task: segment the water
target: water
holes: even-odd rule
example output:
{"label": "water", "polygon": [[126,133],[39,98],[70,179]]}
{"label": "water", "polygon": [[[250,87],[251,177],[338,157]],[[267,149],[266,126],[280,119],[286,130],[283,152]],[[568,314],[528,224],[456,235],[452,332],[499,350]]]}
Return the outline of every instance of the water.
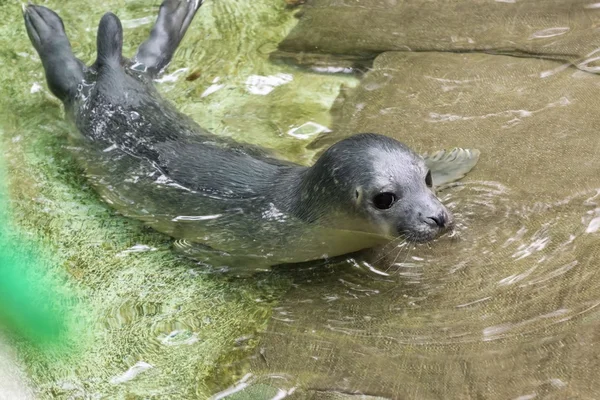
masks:
{"label": "water", "polygon": [[[193,262],[177,257],[169,249],[171,240],[117,214],[100,201],[87,184],[67,147],[68,124],[63,121],[62,108],[45,87],[42,67],[24,31],[20,2],[5,2],[0,6],[7,21],[2,27],[2,107],[2,154],[10,175],[9,186],[14,222],[24,231],[41,241],[56,259],[54,275],[67,271],[70,277],[67,283],[80,291],[79,298],[91,307],[78,312],[84,331],[70,339],[72,351],[46,354],[29,344],[19,344],[16,356],[39,397],[146,396],[155,393],[178,397],[205,397],[235,381],[239,368],[229,366],[249,353],[269,318],[273,303],[289,285],[285,280],[270,278],[230,282],[225,278],[208,276]],[[236,2],[204,4],[202,12],[159,87],[165,95],[216,133],[284,150],[288,156],[302,162],[311,155],[300,151],[308,139],[319,132],[308,131],[304,140],[288,134],[305,124],[329,125],[328,109],[342,82],[355,82],[349,77],[321,77],[303,73],[292,67],[275,67],[268,62],[268,51],[284,36],[294,22],[290,13],[267,2],[239,6]],[[95,29],[102,14],[110,8],[125,21],[125,52],[129,54],[148,32],[159,4],[117,1],[102,4],[44,3],[61,14],[77,56],[89,62],[95,58]],[[207,379],[219,376],[218,382]]]}
{"label": "water", "polygon": [[[0,5],[9,21],[1,27],[2,155],[7,163],[13,219],[21,229],[43,243],[56,260],[51,274],[69,273],[65,284],[75,289],[84,307],[73,307],[86,329],[71,337],[69,352],[43,352],[19,338],[10,338],[10,366],[41,398],[113,397],[230,398],[358,398],[358,394],[388,398],[599,398],[597,356],[600,298],[597,269],[600,208],[600,181],[597,175],[597,76],[556,61],[475,54],[387,53],[376,59],[373,70],[362,77],[319,74],[268,61],[268,54],[295,24],[291,10],[266,0],[246,5],[236,1],[206,2],[158,89],[184,112],[215,133],[273,148],[292,160],[307,162],[320,147],[351,132],[372,130],[397,137],[421,152],[457,146],[481,149],[479,165],[466,179],[439,194],[458,220],[457,234],[418,246],[397,243],[341,262],[282,268],[241,280],[210,273],[169,251],[170,239],[110,211],[87,185],[66,146],[67,127],[58,104],[45,89],[41,66],[26,38],[17,2]],[[101,5],[49,2],[62,16],[79,57],[93,60],[95,26],[102,12],[112,8],[125,21],[127,53],[144,38],[159,4],[109,1]],[[536,40],[555,40],[569,34],[535,28]],[[342,84],[358,88],[337,100],[333,120],[328,112]],[[333,131],[306,151],[304,147],[326,128]],[[316,61],[322,68],[333,60]],[[518,31],[528,41],[532,33]]]}
{"label": "water", "polygon": [[[303,385],[315,390],[329,390],[347,393],[356,391],[393,398],[516,398],[529,394],[547,398],[581,397],[596,398],[597,370],[594,366],[598,314],[597,269],[598,245],[589,225],[595,216],[597,192],[583,192],[561,203],[538,209],[516,210],[506,203],[507,197],[487,182],[469,182],[460,192],[446,195],[450,203],[464,196],[457,204],[465,228],[459,241],[438,242],[430,248],[401,249],[388,256],[388,276],[362,275],[352,268],[321,271],[299,278],[277,308],[254,363],[261,379],[284,370],[289,374],[288,381],[278,385],[285,388]],[[497,208],[486,214],[480,204]],[[498,221],[498,214],[506,215],[505,219]]]}

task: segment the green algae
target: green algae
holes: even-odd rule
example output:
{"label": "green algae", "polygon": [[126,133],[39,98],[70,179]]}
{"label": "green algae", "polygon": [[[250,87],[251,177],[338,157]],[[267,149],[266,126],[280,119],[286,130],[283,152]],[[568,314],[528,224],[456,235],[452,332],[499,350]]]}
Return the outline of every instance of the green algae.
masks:
{"label": "green algae", "polygon": [[[0,149],[8,170],[8,189],[12,223],[41,246],[51,261],[40,266],[51,278],[60,278],[61,289],[74,294],[71,310],[74,328],[65,339],[67,351],[44,352],[27,341],[19,341],[15,349],[39,398],[167,396],[171,398],[205,398],[239,378],[245,364],[243,360],[256,344],[256,334],[264,329],[274,304],[290,285],[287,279],[269,275],[246,280],[229,280],[223,276],[208,275],[192,261],[176,257],[170,250],[171,239],[116,214],[98,198],[86,182],[81,169],[69,153],[67,138],[72,127],[64,120],[61,104],[51,96],[45,85],[42,66],[28,40],[22,21],[20,3],[15,1],[0,2],[3,24],[0,28]],[[269,63],[268,54],[295,23],[290,12],[278,1],[240,2],[232,1],[206,2],[197,16],[159,89],[184,112],[217,134],[270,147],[299,162],[306,162],[313,155],[303,149],[309,139],[331,123],[328,110],[342,84],[354,85],[353,77],[316,75]],[[48,1],[43,4],[60,13],[76,55],[90,64],[95,56],[95,29],[102,14],[109,9],[119,15],[125,27],[125,53],[130,55],[146,35],[157,12],[159,2],[110,0],[102,3]],[[302,136],[289,134],[302,125],[318,127]]]}

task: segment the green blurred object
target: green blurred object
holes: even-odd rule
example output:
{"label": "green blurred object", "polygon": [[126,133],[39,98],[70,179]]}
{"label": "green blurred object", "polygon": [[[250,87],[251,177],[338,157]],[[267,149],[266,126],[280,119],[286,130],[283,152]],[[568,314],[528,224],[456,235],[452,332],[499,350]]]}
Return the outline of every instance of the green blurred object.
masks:
{"label": "green blurred object", "polygon": [[4,169],[0,165],[0,329],[32,341],[36,344],[48,344],[58,342],[65,329],[66,313],[63,296],[56,291],[50,278],[44,275],[44,266],[49,263],[34,243],[11,226],[8,198],[5,185],[6,181]]}

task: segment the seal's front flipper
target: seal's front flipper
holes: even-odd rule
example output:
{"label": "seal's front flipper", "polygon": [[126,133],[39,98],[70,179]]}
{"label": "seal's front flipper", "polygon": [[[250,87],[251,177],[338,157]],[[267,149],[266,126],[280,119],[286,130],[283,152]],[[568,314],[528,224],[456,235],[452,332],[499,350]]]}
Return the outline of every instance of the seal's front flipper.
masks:
{"label": "seal's front flipper", "polygon": [[73,98],[79,85],[84,80],[84,64],[73,55],[69,41],[65,33],[63,22],[55,12],[45,7],[30,4],[23,8],[23,14],[28,35],[43,63],[49,88],[55,96],[65,102]]}
{"label": "seal's front flipper", "polygon": [[438,187],[463,178],[478,162],[480,151],[475,149],[468,149],[456,148],[450,151],[442,150],[430,155],[426,153],[422,155],[427,165],[431,172],[434,186]]}
{"label": "seal's front flipper", "polygon": [[159,15],[152,30],[148,39],[140,45],[134,58],[134,62],[143,65],[148,73],[153,76],[157,75],[168,65],[192,20],[196,12],[202,4],[202,0],[164,0],[160,7]]}
{"label": "seal's front flipper", "polygon": [[173,250],[179,254],[197,261],[203,266],[206,273],[226,273],[231,276],[244,277],[249,277],[256,273],[269,271],[273,264],[266,256],[242,255],[237,255],[217,250],[207,245],[190,242],[184,239],[180,239],[173,242]]}

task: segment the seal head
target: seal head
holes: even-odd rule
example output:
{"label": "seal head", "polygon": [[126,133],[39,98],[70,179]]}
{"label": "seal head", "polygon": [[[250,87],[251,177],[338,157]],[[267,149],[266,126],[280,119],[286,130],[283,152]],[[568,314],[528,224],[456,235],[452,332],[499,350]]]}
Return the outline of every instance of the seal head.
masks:
{"label": "seal head", "polygon": [[303,220],[315,221],[342,229],[365,231],[392,237],[402,236],[411,241],[422,242],[431,240],[453,226],[453,216],[435,195],[431,173],[423,158],[398,141],[386,136],[368,133],[353,136],[335,144],[328,149],[306,173],[300,186],[299,201],[296,211]]}

